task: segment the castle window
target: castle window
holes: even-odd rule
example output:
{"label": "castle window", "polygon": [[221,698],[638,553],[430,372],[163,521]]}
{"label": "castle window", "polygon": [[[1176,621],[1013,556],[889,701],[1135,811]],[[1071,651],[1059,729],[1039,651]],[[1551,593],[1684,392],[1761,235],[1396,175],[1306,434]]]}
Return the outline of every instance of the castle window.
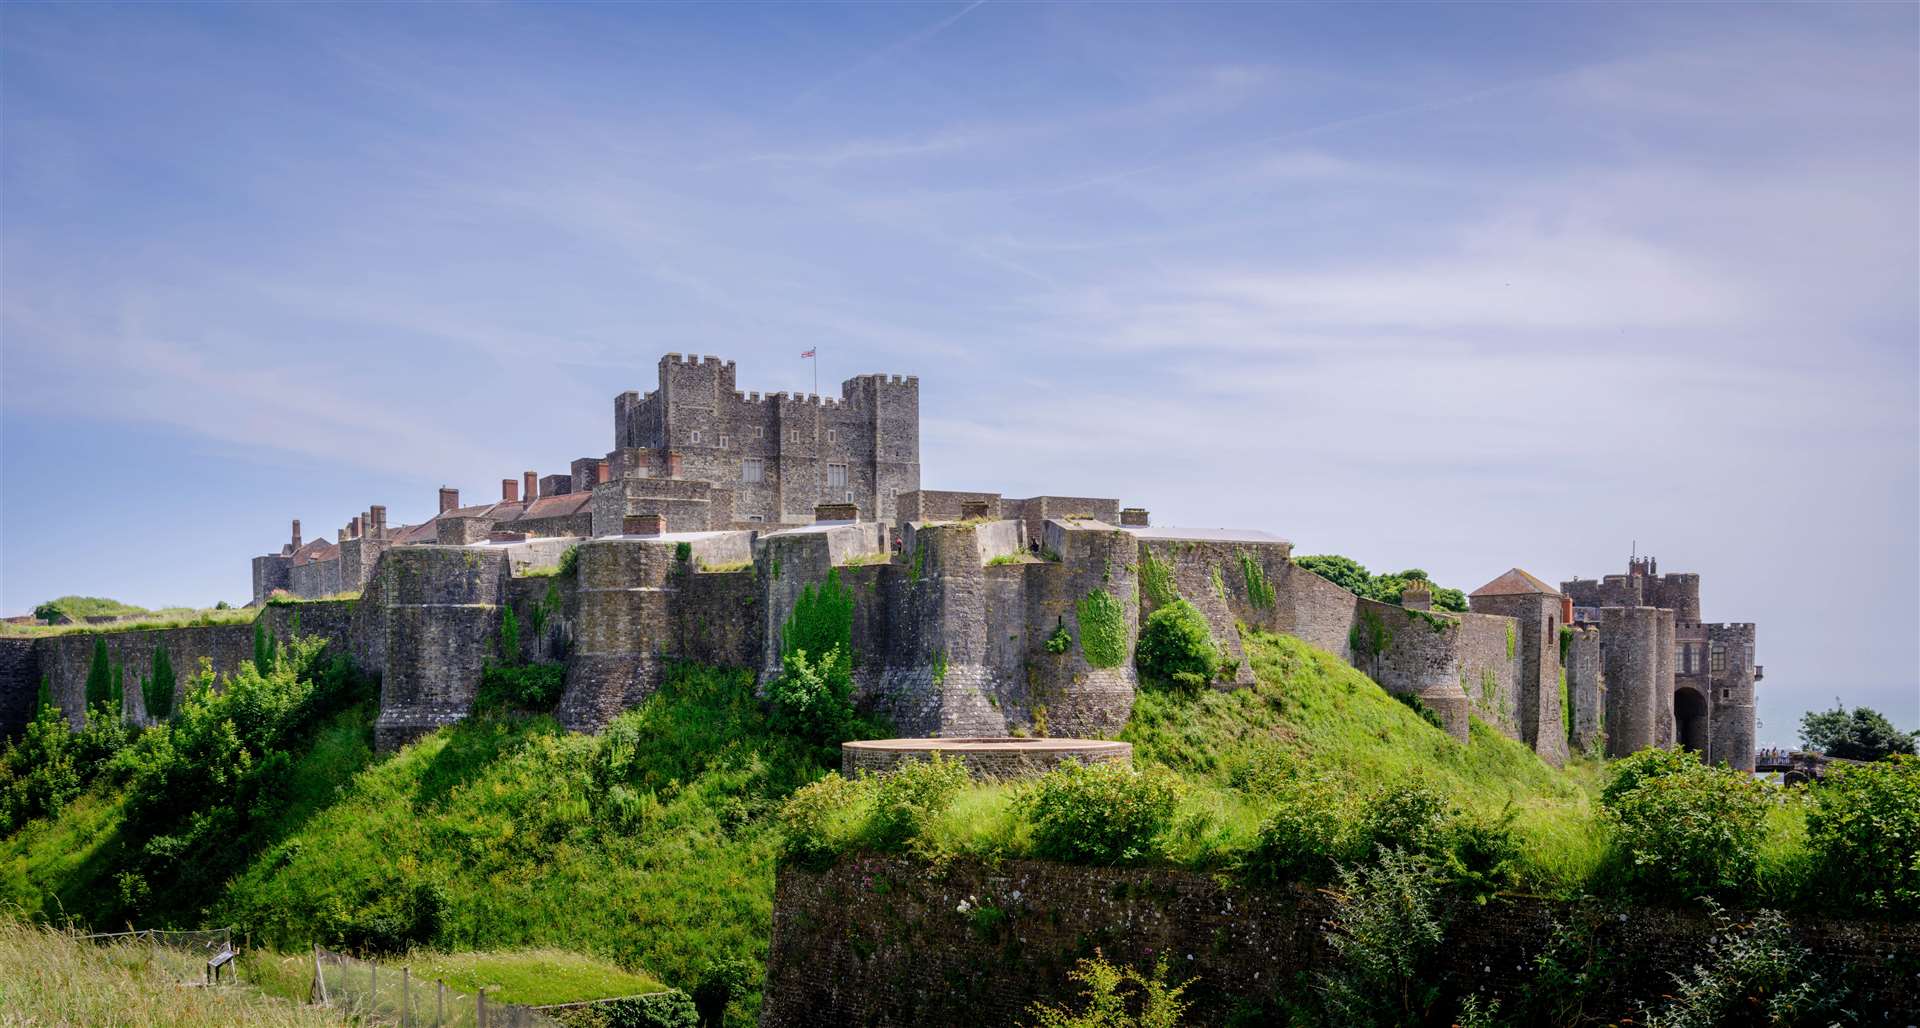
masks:
{"label": "castle window", "polygon": [[741,481],[755,483],[763,481],[764,475],[764,465],[762,460],[757,458],[751,458],[742,461],[741,472]]}
{"label": "castle window", "polygon": [[847,464],[827,464],[827,484],[829,489],[844,489],[847,484]]}
{"label": "castle window", "polygon": [[764,426],[755,426],[754,430],[756,438],[763,439],[765,438],[765,431]]}
{"label": "castle window", "polygon": [[1713,672],[1723,674],[1726,670],[1726,652],[1723,644],[1716,642],[1711,644],[1711,667]]}
{"label": "castle window", "polygon": [[718,437],[718,445],[720,449],[728,449],[730,444],[729,436],[723,434]]}
{"label": "castle window", "polygon": [[836,429],[829,428],[827,435],[829,444],[834,444],[838,442],[838,434]]}
{"label": "castle window", "polygon": [[749,522],[760,523],[764,522],[764,516],[756,514],[754,515],[749,515],[747,519]]}
{"label": "castle window", "polygon": [[690,443],[693,445],[700,445],[702,440],[702,434],[700,430],[692,430],[690,434]]}

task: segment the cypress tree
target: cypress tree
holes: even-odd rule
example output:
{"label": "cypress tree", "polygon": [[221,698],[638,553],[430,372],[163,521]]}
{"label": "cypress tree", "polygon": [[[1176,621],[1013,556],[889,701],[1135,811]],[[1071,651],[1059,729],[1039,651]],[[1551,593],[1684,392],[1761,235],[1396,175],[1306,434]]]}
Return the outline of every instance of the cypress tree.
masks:
{"label": "cypress tree", "polygon": [[38,692],[35,711],[37,714],[50,708],[57,708],[52,695],[50,677],[43,676]]}
{"label": "cypress tree", "polygon": [[143,680],[143,694],[148,716],[157,721],[170,718],[177,680],[168,652],[164,646],[156,646],[153,652],[151,676]]}
{"label": "cypress tree", "polygon": [[112,669],[104,637],[96,636],[96,642],[85,685],[84,698],[85,706],[90,709],[96,705],[109,703],[112,695]]}
{"label": "cypress tree", "polygon": [[274,639],[267,633],[263,623],[256,618],[254,632],[254,663],[259,673],[263,676],[270,674],[274,668],[275,654]]}
{"label": "cypress tree", "polygon": [[125,709],[124,684],[124,665],[116,662],[111,665],[108,703],[111,714],[117,716],[122,715]]}

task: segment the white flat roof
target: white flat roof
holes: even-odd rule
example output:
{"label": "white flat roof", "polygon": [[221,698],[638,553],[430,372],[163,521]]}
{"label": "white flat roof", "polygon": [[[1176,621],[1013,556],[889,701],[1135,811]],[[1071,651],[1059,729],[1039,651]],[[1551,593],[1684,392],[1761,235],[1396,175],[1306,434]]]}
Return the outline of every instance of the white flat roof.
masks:
{"label": "white flat roof", "polygon": [[1249,529],[1123,526],[1128,531],[1141,538],[1152,539],[1236,542],[1281,543],[1288,542],[1284,538],[1262,530]]}

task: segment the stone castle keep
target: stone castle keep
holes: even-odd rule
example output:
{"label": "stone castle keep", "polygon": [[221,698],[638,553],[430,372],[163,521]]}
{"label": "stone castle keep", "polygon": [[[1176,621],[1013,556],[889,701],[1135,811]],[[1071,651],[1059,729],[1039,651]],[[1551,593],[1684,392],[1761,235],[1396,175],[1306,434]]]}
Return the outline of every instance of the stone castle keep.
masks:
{"label": "stone castle keep", "polygon": [[[298,610],[303,632],[325,634],[383,682],[377,741],[388,748],[467,716],[506,609],[519,618],[523,659],[565,661],[567,683],[556,714],[567,727],[591,731],[648,697],[673,659],[778,672],[782,629],[802,591],[834,574],[852,593],[858,698],[888,716],[905,736],[1111,736],[1127,720],[1137,683],[1130,655],[1141,624],[1159,606],[1182,597],[1200,609],[1237,670],[1223,689],[1252,682],[1237,626],[1289,633],[1340,656],[1396,694],[1416,696],[1463,742],[1474,716],[1559,763],[1573,746],[1623,754],[1647,745],[1682,746],[1751,770],[1754,744],[1754,625],[1701,623],[1698,575],[1657,575],[1652,560],[1632,560],[1627,574],[1550,586],[1516,567],[1471,593],[1465,614],[1431,610],[1429,593],[1409,588],[1400,606],[1360,597],[1291,563],[1291,543],[1260,531],[1153,527],[1146,511],[1106,498],[939,491],[920,488],[917,378],[870,374],[845,381],[839,398],[738,392],[733,362],[669,354],[659,362],[657,389],[615,397],[613,450],[572,460],[567,473],[504,478],[499,501],[463,506],[457,490],[441,488],[434,518],[389,526],[384,505],[371,505],[328,539],[303,541],[298,520],[280,551],[252,559],[254,603],[285,593],[317,602],[266,608],[267,627],[284,635]],[[0,640],[0,730],[23,723],[42,675],[71,718],[80,712],[92,636]],[[250,624],[110,634],[114,659],[139,669],[161,645],[181,669],[206,656],[223,672],[250,657]],[[575,573],[546,575],[575,547]]]}

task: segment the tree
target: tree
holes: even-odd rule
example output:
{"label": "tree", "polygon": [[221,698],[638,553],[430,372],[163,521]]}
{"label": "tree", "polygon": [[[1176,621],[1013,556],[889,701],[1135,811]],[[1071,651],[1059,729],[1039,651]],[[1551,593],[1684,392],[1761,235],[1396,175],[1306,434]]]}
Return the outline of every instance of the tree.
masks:
{"label": "tree", "polygon": [[36,606],[33,611],[34,618],[50,623],[59,623],[65,615],[65,611],[60,607],[56,601],[47,601]]}
{"label": "tree", "polygon": [[113,690],[112,675],[113,671],[104,637],[96,635],[94,649],[85,685],[84,702],[87,708],[111,703]]}
{"label": "tree", "polygon": [[1915,754],[1920,732],[1902,732],[1879,712],[1865,706],[1849,711],[1837,699],[1835,708],[1829,711],[1807,712],[1801,719],[1800,736],[1804,745],[1833,757],[1860,760],[1877,760],[1892,754]]}
{"label": "tree", "polygon": [[153,652],[151,674],[143,679],[143,696],[148,716],[156,720],[164,720],[171,716],[174,695],[177,683],[177,676],[171,664],[169,653],[165,647],[156,645]]}
{"label": "tree", "polygon": [[267,633],[264,624],[257,618],[254,623],[253,660],[257,671],[264,677],[272,672],[275,660],[275,640]]}

